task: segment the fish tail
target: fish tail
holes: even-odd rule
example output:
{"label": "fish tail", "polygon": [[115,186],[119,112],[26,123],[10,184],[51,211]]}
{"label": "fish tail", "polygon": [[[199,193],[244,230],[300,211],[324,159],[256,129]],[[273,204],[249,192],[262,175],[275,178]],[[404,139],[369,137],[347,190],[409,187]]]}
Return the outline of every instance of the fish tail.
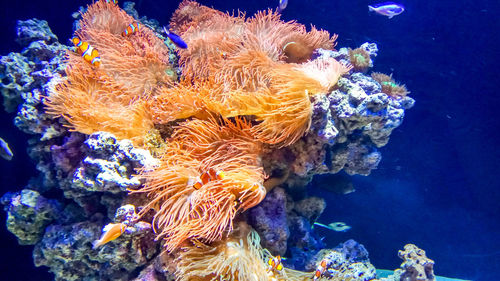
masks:
{"label": "fish tail", "polygon": [[92,243],[92,248],[95,249],[101,246],[102,244],[100,239],[98,240],[94,240]]}
{"label": "fish tail", "polygon": [[370,12],[371,12],[375,11],[375,8],[369,5],[368,4],[368,8]]}
{"label": "fish tail", "polygon": [[167,36],[170,34],[169,28],[168,28],[164,26],[163,25],[163,30]]}

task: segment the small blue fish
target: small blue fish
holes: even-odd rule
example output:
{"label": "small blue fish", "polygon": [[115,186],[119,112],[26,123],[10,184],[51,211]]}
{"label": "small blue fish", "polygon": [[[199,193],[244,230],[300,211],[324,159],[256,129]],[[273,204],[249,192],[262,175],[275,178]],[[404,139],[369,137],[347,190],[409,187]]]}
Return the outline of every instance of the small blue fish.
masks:
{"label": "small blue fish", "polygon": [[9,147],[8,143],[6,142],[1,138],[0,139],[0,156],[6,160],[10,160],[13,158],[13,154]]}
{"label": "small blue fish", "polygon": [[385,3],[380,3],[372,5],[368,5],[369,11],[373,11],[381,15],[388,16],[389,19],[404,12],[404,10],[405,10],[403,5],[392,2],[383,2]]}
{"label": "small blue fish", "polygon": [[167,36],[176,46],[180,48],[185,49],[188,47],[186,42],[178,35],[170,31],[165,27],[163,27],[163,29]]}
{"label": "small blue fish", "polygon": [[278,7],[277,12],[280,13],[287,7],[288,1],[289,0],[279,0],[279,4]]}

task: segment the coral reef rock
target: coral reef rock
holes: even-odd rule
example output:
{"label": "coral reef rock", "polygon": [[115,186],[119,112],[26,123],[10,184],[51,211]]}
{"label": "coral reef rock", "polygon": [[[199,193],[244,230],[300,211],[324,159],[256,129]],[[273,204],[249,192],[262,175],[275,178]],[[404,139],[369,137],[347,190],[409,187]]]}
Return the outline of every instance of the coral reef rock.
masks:
{"label": "coral reef rock", "polygon": [[[365,281],[374,280],[376,277],[376,268],[369,262],[368,258],[364,259],[363,261],[357,262],[346,256],[346,251],[339,251],[335,249],[325,249],[320,251],[312,261],[306,267],[307,270],[315,270],[319,264],[324,261],[326,265],[326,269],[322,275],[329,280],[338,280]],[[348,241],[347,243],[352,243]],[[361,244],[360,246],[364,248]]]}
{"label": "coral reef rock", "polygon": [[400,278],[401,281],[435,281],[435,276],[433,271],[434,261],[426,257],[425,251],[412,244],[408,244],[404,246],[404,250],[400,250],[398,253],[399,257],[405,261],[401,265],[401,269],[399,269],[403,271]]}
{"label": "coral reef rock", "polygon": [[84,190],[90,192],[104,192],[117,193],[126,192],[128,188],[138,187],[141,183],[138,177],[131,176],[136,173],[135,169],[149,165],[155,161],[151,154],[146,150],[134,148],[132,144],[129,140],[117,140],[112,134],[104,132],[93,133],[85,142],[84,149],[85,157],[75,172],[73,180],[72,188]]}
{"label": "coral reef rock", "polygon": [[55,275],[55,280],[82,280],[82,276],[87,280],[129,280],[133,278],[134,271],[144,265],[156,255],[159,249],[154,240],[150,224],[140,222],[131,227],[121,236],[115,240],[97,249],[92,249],[92,242],[100,236],[102,225],[97,223],[87,222],[82,222],[69,225],[52,225],[48,227],[41,242],[35,246],[34,256],[35,266],[47,266]]}
{"label": "coral reef rock", "polygon": [[17,27],[18,41],[24,48],[21,53],[11,53],[0,58],[0,90],[4,98],[3,103],[6,112],[13,112],[20,106],[14,124],[24,132],[31,134],[41,134],[43,140],[61,135],[66,130],[43,111],[42,97],[47,94],[48,82],[55,77],[60,77],[64,75],[64,55],[68,47],[59,43],[56,36],[51,31],[46,21],[33,19],[25,21],[18,21]]}
{"label": "coral reef rock", "polygon": [[[273,174],[277,171],[290,171],[289,175],[284,184],[293,188],[303,186],[310,181],[315,174],[337,173],[343,170],[350,175],[369,175],[372,170],[376,168],[381,160],[381,154],[377,149],[386,145],[393,130],[402,124],[405,110],[410,109],[416,102],[408,96],[392,97],[382,92],[382,86],[371,77],[360,72],[352,72],[340,78],[336,89],[329,93],[312,97],[313,111],[310,130],[307,134],[290,146],[276,150],[270,151],[268,157],[264,157],[264,166],[268,174]],[[332,57],[343,63],[349,63],[349,56],[346,47],[338,51],[318,50],[318,55],[324,57]],[[361,46],[371,56],[376,56],[377,48],[375,44],[366,43]]]}
{"label": "coral reef rock", "polygon": [[247,215],[249,224],[257,231],[262,238],[262,246],[268,249],[275,255],[284,255],[287,248],[287,240],[290,235],[290,232],[287,225],[286,204],[286,192],[281,188],[275,188],[270,192],[268,193],[263,201],[257,206],[249,210]]}
{"label": "coral reef rock", "polygon": [[6,220],[7,229],[17,237],[20,245],[35,245],[41,238],[47,225],[57,218],[62,210],[62,204],[55,200],[47,199],[34,190],[25,189],[16,193],[6,193],[0,200],[5,206],[5,210],[7,213],[7,222]]}

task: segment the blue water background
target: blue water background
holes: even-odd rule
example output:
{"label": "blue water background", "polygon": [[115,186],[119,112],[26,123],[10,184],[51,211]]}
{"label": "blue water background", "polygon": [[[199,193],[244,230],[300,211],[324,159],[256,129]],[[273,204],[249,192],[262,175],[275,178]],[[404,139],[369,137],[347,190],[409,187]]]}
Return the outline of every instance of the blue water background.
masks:
{"label": "blue water background", "polygon": [[[498,92],[500,55],[499,20],[500,2],[496,0],[474,1],[434,1],[408,0],[402,1],[407,10],[401,15],[391,19],[368,12],[367,5],[376,1],[311,1],[290,1],[282,16],[286,20],[294,20],[339,34],[338,47],[356,47],[367,41],[377,43],[380,51],[375,61],[375,71],[394,74],[395,79],[406,84],[417,105],[407,112],[403,125],[394,131],[388,145],[382,149],[383,159],[378,169],[368,177],[356,176],[352,179],[357,192],[346,195],[337,195],[313,186],[309,194],[327,197],[328,209],[320,218],[321,222],[342,221],[353,227],[346,234],[318,230],[328,244],[332,246],[351,238],[363,243],[369,251],[372,263],[378,268],[394,269],[400,265],[397,252],[405,243],[414,243],[426,250],[428,256],[436,261],[435,272],[440,275],[478,280],[500,280],[500,182],[498,168],[500,162],[498,110],[500,106],[500,96]],[[50,26],[62,43],[72,35],[72,13],[87,1],[30,1],[4,1],[0,10],[0,55],[20,50],[15,41],[15,20],[35,17],[48,20]],[[0,136],[10,142],[15,155],[13,162],[0,160],[1,193],[22,189],[34,172],[34,165],[25,154],[27,137],[11,124],[14,115],[1,112]],[[31,247],[18,246],[13,236],[1,227],[3,253],[0,257],[0,274],[10,280],[50,280],[45,268],[36,269],[32,266]],[[140,14],[157,19],[165,25],[179,2],[139,0],[136,7]],[[244,10],[249,16],[258,10],[276,6],[278,1],[200,1],[221,10]],[[318,182],[327,182],[329,177],[321,177]],[[4,222],[6,215],[2,212],[0,219]]]}

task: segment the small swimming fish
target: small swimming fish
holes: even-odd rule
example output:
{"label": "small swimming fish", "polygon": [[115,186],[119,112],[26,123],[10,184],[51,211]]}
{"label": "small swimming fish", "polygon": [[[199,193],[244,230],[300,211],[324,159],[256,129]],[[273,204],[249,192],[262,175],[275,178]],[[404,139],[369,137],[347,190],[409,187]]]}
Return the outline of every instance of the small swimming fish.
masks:
{"label": "small swimming fish", "polygon": [[88,42],[82,41],[77,37],[73,37],[71,40],[73,44],[74,44],[76,48],[76,52],[81,55],[83,59],[92,65],[96,67],[100,67],[101,61],[98,51],[89,44]]}
{"label": "small swimming fish", "polygon": [[141,25],[137,22],[132,22],[134,23],[129,24],[122,33],[122,36],[128,36],[132,34],[133,34],[139,30],[140,26]]}
{"label": "small swimming fish", "polygon": [[327,268],[329,261],[330,260],[324,259],[323,258],[316,268],[315,273],[313,279],[314,280],[316,280],[320,278],[325,272]]}
{"label": "small swimming fish", "polygon": [[267,272],[269,272],[273,270],[280,272],[283,270],[283,266],[281,262],[281,256],[279,255],[275,257],[273,257],[268,259],[268,267],[269,265]]}
{"label": "small swimming fish", "polygon": [[127,227],[127,225],[123,223],[108,223],[103,229],[103,233],[99,240],[95,240],[93,243],[93,249],[95,249],[117,238],[123,234]]}
{"label": "small swimming fish", "polygon": [[225,178],[225,176],[224,172],[220,171],[216,171],[212,168],[209,169],[209,170],[203,173],[198,177],[190,179],[187,184],[188,186],[192,186],[194,188],[198,190],[199,189],[204,185],[211,181],[217,180],[221,180]]}
{"label": "small swimming fish", "polygon": [[13,156],[13,154],[7,142],[1,138],[0,139],[0,156],[6,160],[12,160]]}
{"label": "small swimming fish", "polygon": [[116,0],[105,0],[106,3],[111,3],[116,4],[119,2]]}
{"label": "small swimming fish", "polygon": [[178,35],[170,31],[165,27],[163,27],[163,29],[168,38],[178,47],[184,49],[185,49],[188,47],[186,42]]}
{"label": "small swimming fish", "polygon": [[385,3],[381,3],[370,5],[368,5],[369,11],[373,11],[381,15],[388,16],[389,19],[404,12],[404,10],[405,10],[403,5],[392,2],[383,2]]}
{"label": "small swimming fish", "polygon": [[334,222],[327,225],[316,222],[313,224],[316,225],[332,230],[340,232],[345,232],[351,229],[351,227],[342,222]]}
{"label": "small swimming fish", "polygon": [[278,10],[277,8],[278,13],[280,13],[286,8],[288,4],[288,0],[279,0]]}

